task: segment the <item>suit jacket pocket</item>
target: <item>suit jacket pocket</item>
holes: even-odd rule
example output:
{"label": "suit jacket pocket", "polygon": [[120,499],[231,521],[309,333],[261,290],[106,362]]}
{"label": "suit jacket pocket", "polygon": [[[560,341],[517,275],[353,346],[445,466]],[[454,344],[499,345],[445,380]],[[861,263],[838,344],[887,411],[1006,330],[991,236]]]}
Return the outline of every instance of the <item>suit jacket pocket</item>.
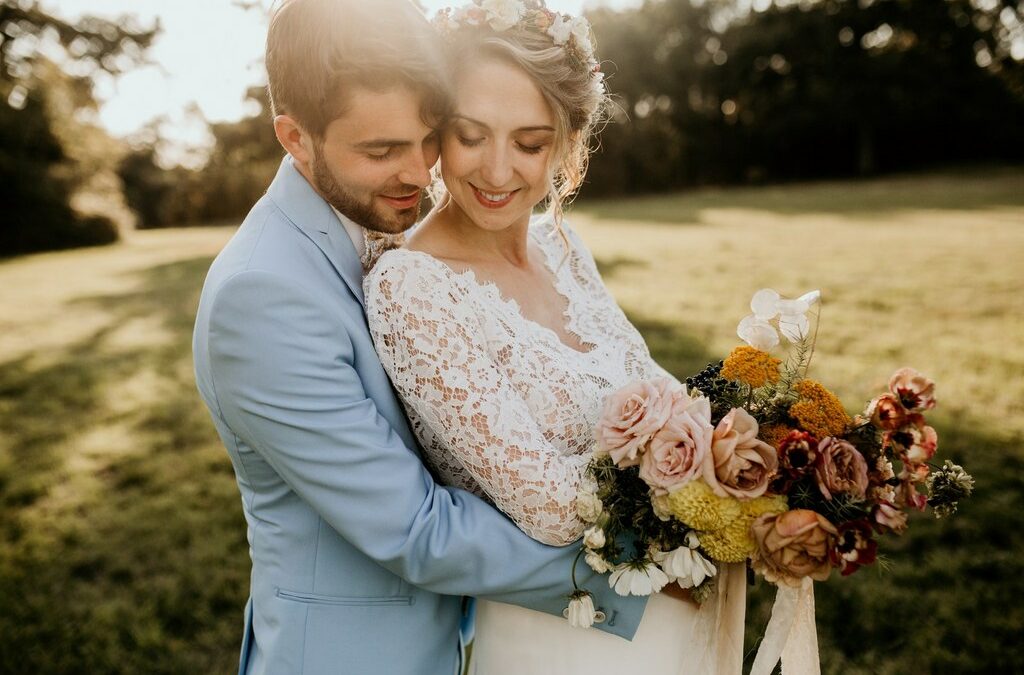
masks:
{"label": "suit jacket pocket", "polygon": [[334,596],[292,591],[276,588],[276,596],[282,599],[306,604],[348,606],[409,606],[415,603],[412,595],[407,595],[372,597],[356,597]]}

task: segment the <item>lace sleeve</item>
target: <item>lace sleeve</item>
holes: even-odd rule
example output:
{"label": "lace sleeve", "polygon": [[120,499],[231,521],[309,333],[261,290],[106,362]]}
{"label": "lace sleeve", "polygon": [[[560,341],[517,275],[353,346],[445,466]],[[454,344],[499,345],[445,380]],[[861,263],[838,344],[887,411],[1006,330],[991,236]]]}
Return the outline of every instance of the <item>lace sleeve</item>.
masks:
{"label": "lace sleeve", "polygon": [[431,430],[433,444],[461,466],[504,513],[531,537],[546,544],[563,545],[578,539],[584,527],[575,510],[575,498],[588,455],[562,455],[543,435],[526,404],[489,353],[457,275],[437,261],[409,252],[397,252],[384,256],[365,281],[368,321],[380,359],[412,416]]}

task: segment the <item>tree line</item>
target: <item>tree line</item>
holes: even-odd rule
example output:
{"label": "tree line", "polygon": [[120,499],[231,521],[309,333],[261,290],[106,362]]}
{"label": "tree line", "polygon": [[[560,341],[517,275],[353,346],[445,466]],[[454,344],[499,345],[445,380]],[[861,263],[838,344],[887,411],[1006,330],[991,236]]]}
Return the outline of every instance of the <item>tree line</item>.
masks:
{"label": "tree line", "polygon": [[[1014,0],[648,0],[629,10],[597,9],[589,14],[615,105],[594,157],[582,195],[624,195],[684,189],[695,186],[858,176],[972,162],[1020,162],[1024,151],[1024,9]],[[155,141],[132,147],[104,136],[74,112],[94,105],[88,75],[72,76],[25,48],[26,40],[53,37],[89,69],[117,73],[139,62],[159,27],[144,30],[129,20],[111,22],[88,18],[72,25],[42,11],[34,0],[0,0],[0,193],[9,213],[0,237],[0,255],[110,241],[118,234],[109,216],[83,216],[71,208],[75,192],[101,175],[116,181],[118,197],[134,212],[139,228],[238,220],[266,188],[283,154],[273,135],[265,92],[258,86],[249,91],[260,112],[237,122],[210,125],[214,144],[203,168],[161,167]],[[95,153],[68,140],[93,137]]]}

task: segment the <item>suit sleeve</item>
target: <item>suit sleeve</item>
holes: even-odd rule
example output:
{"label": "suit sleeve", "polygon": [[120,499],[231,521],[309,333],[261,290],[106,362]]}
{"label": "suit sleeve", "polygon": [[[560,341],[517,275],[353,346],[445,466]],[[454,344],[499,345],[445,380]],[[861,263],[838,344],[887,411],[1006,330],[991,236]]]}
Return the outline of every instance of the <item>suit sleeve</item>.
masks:
{"label": "suit sleeve", "polygon": [[[442,594],[479,596],[557,615],[564,609],[575,547],[552,548],[533,541],[495,509],[469,493],[436,485],[417,454],[406,446],[377,411],[354,367],[352,346],[343,322],[304,288],[281,276],[261,271],[244,271],[230,278],[217,290],[211,309],[208,355],[218,408],[228,425],[281,475],[283,480],[344,538],[381,565],[415,585]],[[581,564],[585,586],[595,594],[596,604],[617,619],[598,627],[631,640],[646,605],[646,598],[616,596],[603,579]]]}

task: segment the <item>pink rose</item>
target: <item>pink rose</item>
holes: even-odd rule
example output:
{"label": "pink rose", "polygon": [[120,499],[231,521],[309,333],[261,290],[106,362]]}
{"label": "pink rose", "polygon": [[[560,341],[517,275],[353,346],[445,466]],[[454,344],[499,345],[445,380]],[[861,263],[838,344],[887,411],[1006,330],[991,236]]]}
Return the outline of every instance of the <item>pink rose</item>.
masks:
{"label": "pink rose", "polygon": [[832,437],[827,437],[821,441],[818,448],[819,456],[815,471],[815,478],[822,495],[831,501],[833,494],[844,493],[864,498],[868,487],[868,472],[867,463],[862,454],[850,442]]}
{"label": "pink rose", "polygon": [[923,412],[929,410],[935,406],[936,402],[934,395],[935,383],[931,380],[912,368],[902,368],[894,373],[891,378],[889,384],[890,391],[896,396],[907,410],[913,412]]}
{"label": "pink rose", "polygon": [[662,429],[655,433],[649,444],[648,450],[641,457],[639,475],[657,494],[666,494],[680,488],[698,474],[710,450],[712,432],[710,402],[704,397],[690,397],[683,389],[673,388],[667,393],[672,403],[671,414]]}
{"label": "pink rose", "polygon": [[717,495],[745,500],[759,497],[766,492],[770,479],[778,468],[778,455],[776,449],[757,438],[759,427],[755,418],[741,408],[733,408],[718,424],[712,435],[711,450],[704,462],[702,473],[705,481]]}
{"label": "pink rose", "polygon": [[598,452],[607,452],[619,467],[633,466],[639,463],[638,457],[652,437],[658,432],[669,418],[673,401],[670,395],[672,381],[666,377],[653,380],[633,383],[616,391],[607,400],[595,433]]}
{"label": "pink rose", "polygon": [[825,581],[830,575],[832,567],[830,557],[838,536],[838,531],[826,518],[811,510],[799,509],[776,514],[765,514],[756,519],[751,526],[751,533],[756,545],[752,560],[752,568],[763,575],[767,581],[798,587],[804,578],[808,576],[817,581]]}

